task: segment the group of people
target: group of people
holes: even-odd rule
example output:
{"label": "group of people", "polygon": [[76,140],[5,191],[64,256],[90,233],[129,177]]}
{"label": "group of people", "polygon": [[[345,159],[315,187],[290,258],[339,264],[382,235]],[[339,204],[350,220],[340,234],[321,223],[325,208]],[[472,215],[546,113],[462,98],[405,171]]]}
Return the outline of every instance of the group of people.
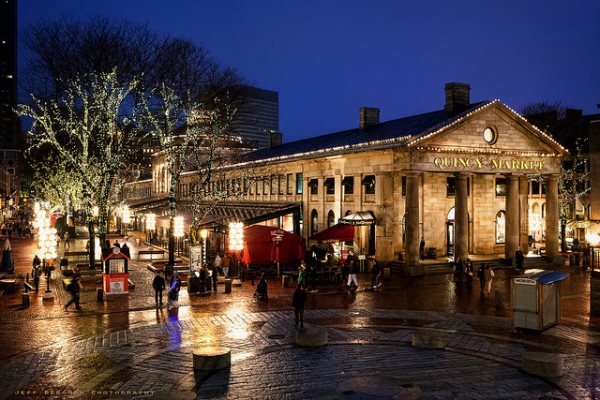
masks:
{"label": "group of people", "polygon": [[[461,259],[459,256],[453,264],[454,276],[454,282],[460,283],[466,281],[468,286],[472,286],[474,275],[475,277],[474,265],[470,258]],[[476,275],[480,283],[480,290],[481,294],[486,294],[490,292],[493,278],[494,278],[494,270],[488,265],[483,263],[477,268]]]}
{"label": "group of people", "polygon": [[[172,271],[172,267],[166,266],[164,272],[158,271],[155,275],[152,284],[155,294],[155,303],[157,308],[163,306],[163,293],[168,283],[169,287],[168,296],[169,307],[178,307],[179,294],[182,284],[181,279],[176,271]],[[165,277],[162,277],[164,273]]]}

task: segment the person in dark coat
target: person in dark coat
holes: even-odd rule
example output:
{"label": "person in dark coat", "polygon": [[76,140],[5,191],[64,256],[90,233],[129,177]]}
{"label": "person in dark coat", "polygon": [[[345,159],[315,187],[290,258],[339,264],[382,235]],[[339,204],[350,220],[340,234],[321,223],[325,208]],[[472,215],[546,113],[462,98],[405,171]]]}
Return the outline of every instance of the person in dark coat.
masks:
{"label": "person in dark coat", "polygon": [[254,295],[254,297],[260,300],[263,300],[268,301],[268,284],[264,273],[262,273]]}
{"label": "person in dark coat", "polygon": [[421,237],[420,243],[419,246],[419,255],[421,260],[423,260],[425,257],[425,242],[424,237]]}
{"label": "person in dark coat", "polygon": [[161,275],[159,271],[155,276],[152,283],[155,293],[155,302],[157,307],[163,305],[163,299],[162,301],[163,291],[166,285],[165,280]]}
{"label": "person in dark coat", "polygon": [[303,316],[305,304],[307,296],[304,287],[301,285],[297,285],[296,289],[294,292],[292,300],[292,306],[294,307],[295,317],[295,326],[297,329],[299,325],[300,328],[304,328],[303,323]]}
{"label": "person in dark coat", "polygon": [[41,262],[40,258],[36,255],[35,254],[32,264],[33,268],[32,269],[32,275],[34,284],[35,292],[37,293],[39,289],[39,285],[41,276],[43,271],[42,272]]}
{"label": "person in dark coat", "polygon": [[516,267],[518,270],[522,270],[524,265],[524,256],[520,248],[517,248],[516,252],[515,253],[515,257]]}
{"label": "person in dark coat", "polygon": [[176,302],[178,305],[178,298],[179,292],[181,288],[181,280],[177,272],[173,272],[173,278],[170,285],[169,298],[171,305],[171,306],[175,306]]}
{"label": "person in dark coat", "polygon": [[81,310],[80,303],[80,289],[81,289],[80,285],[79,276],[75,275],[70,283],[67,287],[67,291],[71,294],[71,298],[64,307],[66,311],[70,305],[74,303],[77,311]]}
{"label": "person in dark coat", "polygon": [[468,285],[471,286],[473,281],[474,272],[473,268],[474,270],[473,264],[469,258],[467,258],[465,262],[465,267],[464,271],[467,282]]}
{"label": "person in dark coat", "polygon": [[485,272],[486,266],[485,264],[481,264],[477,271],[477,276],[480,282],[480,293],[482,294],[484,293],[485,281]]}

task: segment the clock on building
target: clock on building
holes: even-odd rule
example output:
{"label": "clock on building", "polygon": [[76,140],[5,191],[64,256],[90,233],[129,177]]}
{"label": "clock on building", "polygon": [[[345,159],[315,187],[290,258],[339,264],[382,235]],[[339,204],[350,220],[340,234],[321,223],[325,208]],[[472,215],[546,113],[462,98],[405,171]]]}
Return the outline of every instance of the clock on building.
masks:
{"label": "clock on building", "polygon": [[493,144],[497,141],[497,136],[496,132],[493,128],[489,127],[487,127],[483,132],[483,137],[485,141],[489,144]]}

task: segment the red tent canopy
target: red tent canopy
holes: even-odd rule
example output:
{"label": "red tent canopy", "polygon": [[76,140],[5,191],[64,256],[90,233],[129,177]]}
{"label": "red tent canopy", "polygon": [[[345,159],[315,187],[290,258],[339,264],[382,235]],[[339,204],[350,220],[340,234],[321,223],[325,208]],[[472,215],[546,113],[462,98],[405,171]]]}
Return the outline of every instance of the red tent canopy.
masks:
{"label": "red tent canopy", "polygon": [[[242,261],[247,264],[251,264],[260,265],[278,261],[283,264],[289,264],[294,261],[304,259],[304,254],[306,249],[304,237],[299,236],[282,230],[276,227],[271,227],[259,225],[254,225],[244,228],[244,245]],[[277,242],[273,240],[273,236],[281,236],[281,241]]]}
{"label": "red tent canopy", "polygon": [[313,240],[322,243],[329,243],[341,241],[354,241],[354,225],[336,224],[310,237],[309,240]]}

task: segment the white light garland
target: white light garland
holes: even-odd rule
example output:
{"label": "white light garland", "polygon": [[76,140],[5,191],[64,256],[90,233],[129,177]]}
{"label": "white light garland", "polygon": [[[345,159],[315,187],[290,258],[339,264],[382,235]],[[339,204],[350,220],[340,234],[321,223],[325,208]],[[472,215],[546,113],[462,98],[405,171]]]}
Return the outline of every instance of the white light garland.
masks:
{"label": "white light garland", "polygon": [[174,237],[179,238],[184,236],[184,218],[181,216],[176,216],[174,219]]}
{"label": "white light garland", "polygon": [[229,249],[233,251],[238,251],[243,249],[243,223],[239,222],[233,222],[229,224]]}

